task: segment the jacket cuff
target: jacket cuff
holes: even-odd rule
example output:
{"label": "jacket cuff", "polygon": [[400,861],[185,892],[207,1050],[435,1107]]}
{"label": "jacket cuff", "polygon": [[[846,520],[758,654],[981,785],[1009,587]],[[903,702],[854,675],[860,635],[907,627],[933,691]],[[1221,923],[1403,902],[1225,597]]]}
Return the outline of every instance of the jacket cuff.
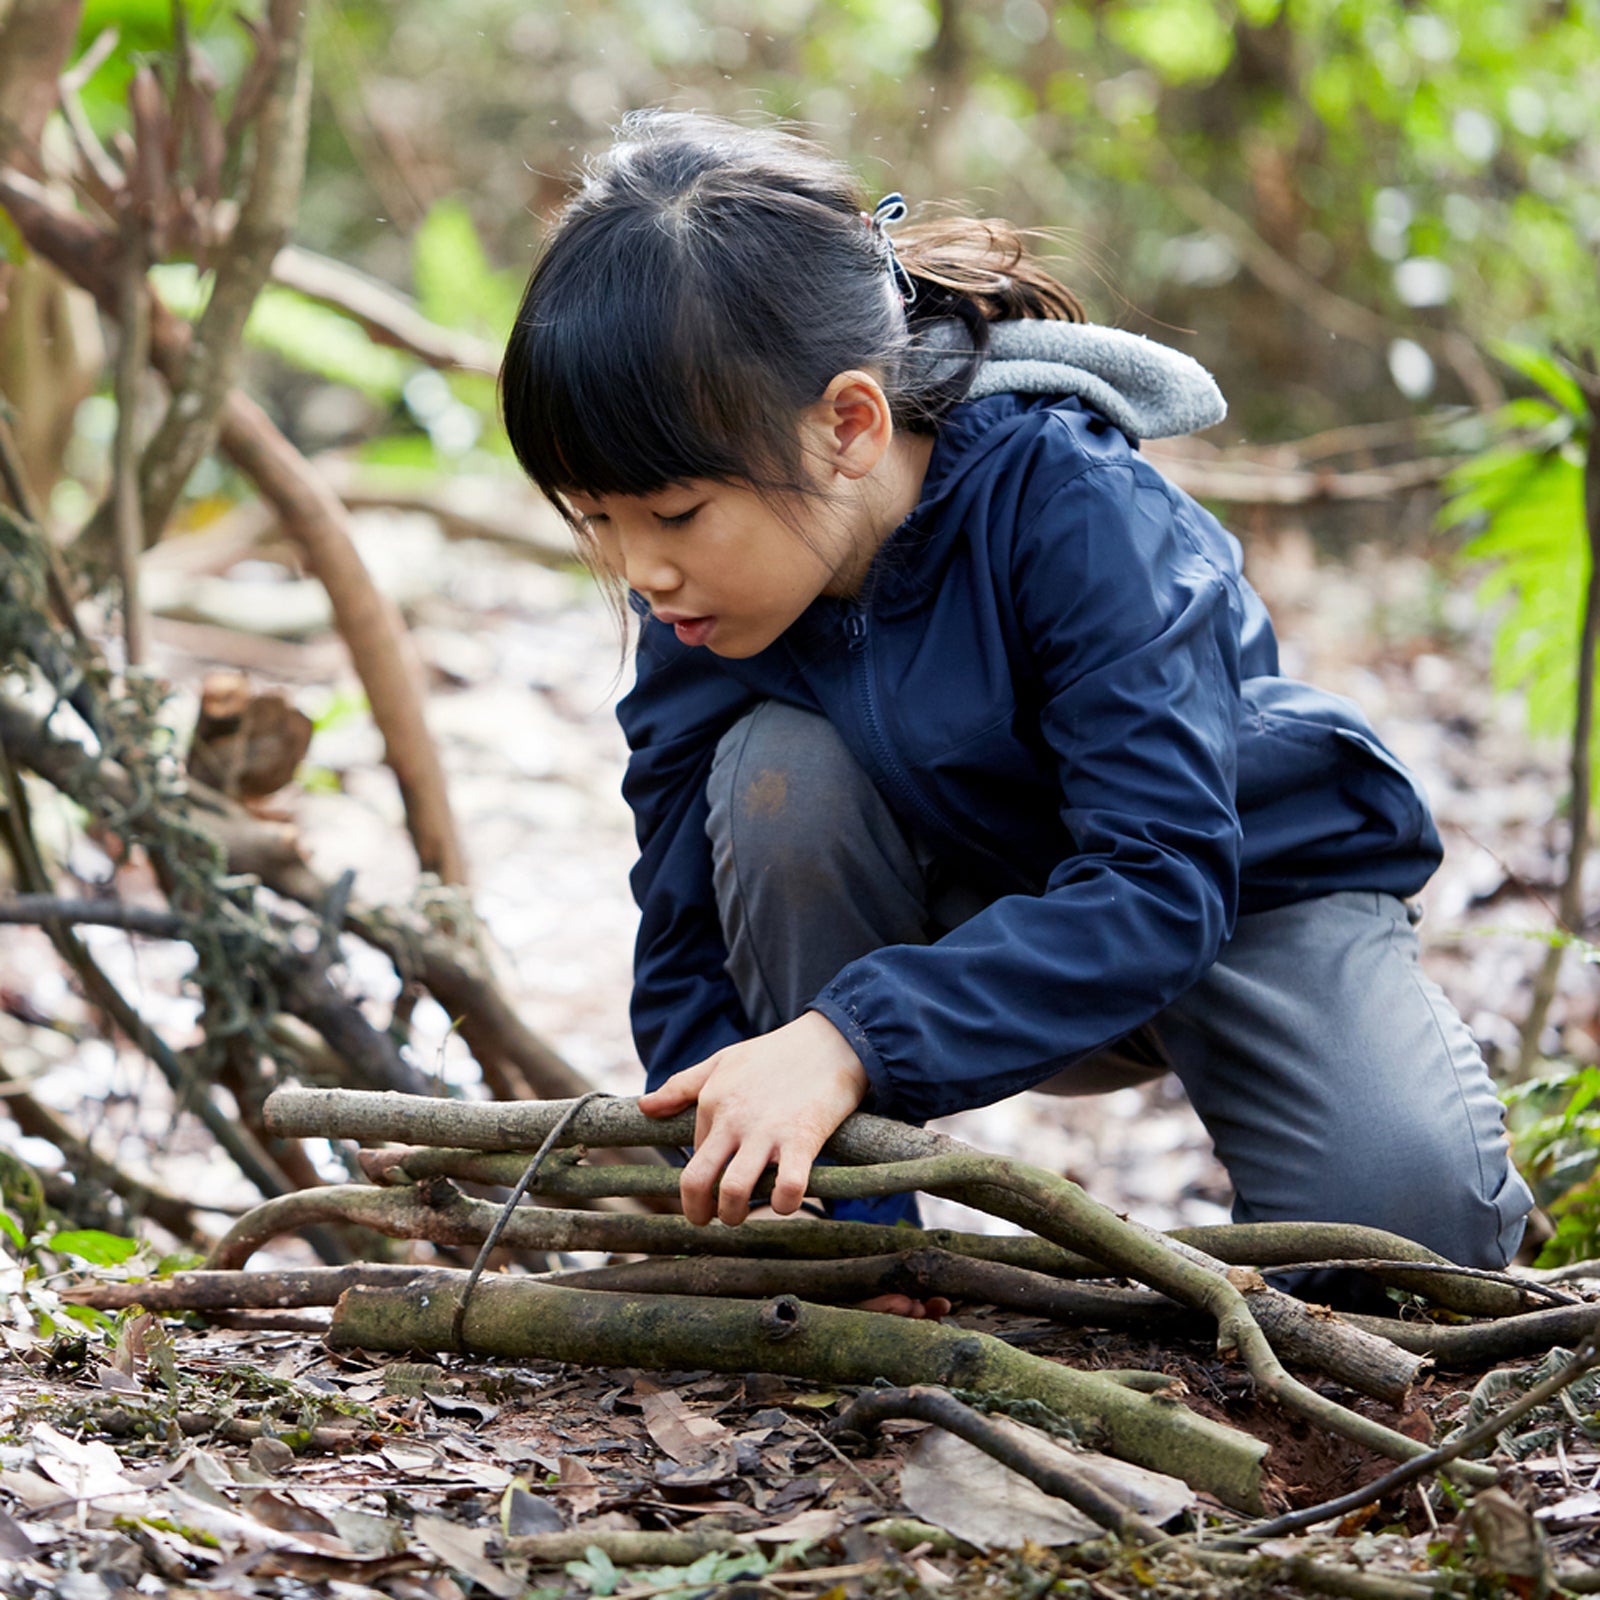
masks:
{"label": "jacket cuff", "polygon": [[868,1078],[868,1093],[862,1108],[882,1116],[897,1117],[901,1114],[896,1108],[897,1099],[888,1069],[862,1025],[849,1008],[825,991],[813,1000],[806,1009],[817,1012],[835,1027],[854,1051]]}

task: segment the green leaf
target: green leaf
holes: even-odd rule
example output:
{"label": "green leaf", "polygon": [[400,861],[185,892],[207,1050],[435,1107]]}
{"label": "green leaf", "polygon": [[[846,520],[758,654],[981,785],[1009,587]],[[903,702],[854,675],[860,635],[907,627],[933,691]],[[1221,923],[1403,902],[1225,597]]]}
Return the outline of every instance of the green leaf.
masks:
{"label": "green leaf", "polygon": [[520,298],[520,285],[511,274],[498,273],[491,267],[467,208],[458,200],[447,199],[435,203],[417,230],[412,247],[412,276],[423,314],[442,326],[473,329],[501,341],[509,335]]}
{"label": "green leaf", "polygon": [[26,1233],[9,1211],[0,1209],[0,1231],[15,1247],[19,1254],[26,1252],[28,1244]]}
{"label": "green leaf", "polygon": [[571,1575],[587,1586],[593,1594],[603,1597],[613,1595],[620,1582],[620,1575],[617,1568],[603,1549],[595,1545],[586,1547],[584,1560],[567,1563],[565,1569]]}
{"label": "green leaf", "polygon": [[136,1254],[140,1247],[138,1241],[99,1230],[66,1230],[55,1233],[47,1240],[48,1248],[56,1252],[75,1255],[93,1265],[103,1266],[120,1264]]}
{"label": "green leaf", "polygon": [[1124,0],[1106,12],[1107,33],[1124,49],[1148,63],[1170,84],[1207,82],[1219,76],[1233,58],[1234,36],[1221,9],[1205,0]]}
{"label": "green leaf", "polygon": [[1575,418],[1586,418],[1589,413],[1587,402],[1578,384],[1553,356],[1535,348],[1506,341],[1496,341],[1490,346],[1496,357],[1543,391],[1564,411]]}
{"label": "green leaf", "polygon": [[294,367],[355,389],[384,404],[397,400],[407,377],[414,369],[415,362],[398,351],[375,343],[361,326],[344,315],[286,288],[269,285],[259,296],[246,324],[245,337],[252,346],[273,352]]}

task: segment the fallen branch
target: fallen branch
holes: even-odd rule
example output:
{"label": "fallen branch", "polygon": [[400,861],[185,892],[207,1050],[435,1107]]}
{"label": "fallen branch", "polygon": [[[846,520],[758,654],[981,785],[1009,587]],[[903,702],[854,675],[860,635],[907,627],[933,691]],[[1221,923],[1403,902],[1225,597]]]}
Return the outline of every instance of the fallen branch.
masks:
{"label": "fallen branch", "polygon": [[[919,1245],[946,1248],[985,1259],[1035,1267],[1061,1255],[1043,1241],[850,1222],[753,1220],[732,1229],[717,1222],[699,1229],[680,1216],[612,1214],[520,1206],[508,1222],[502,1242],[515,1249],[564,1253],[588,1249],[622,1254],[748,1256],[782,1259],[880,1255]],[[279,1235],[324,1222],[345,1222],[389,1236],[453,1246],[479,1246],[502,1208],[464,1196],[449,1183],[439,1180],[409,1188],[389,1190],[360,1185],[333,1185],[275,1198],[242,1217],[215,1247],[206,1266],[214,1270],[238,1269],[263,1245]]]}
{"label": "fallen branch", "polygon": [[[1311,1419],[1397,1460],[1420,1452],[1420,1444],[1321,1397],[1286,1373],[1254,1317],[1252,1307],[1271,1303],[1280,1325],[1313,1321],[1306,1306],[1269,1287],[1253,1272],[1239,1281],[1252,1295],[1249,1304],[1223,1261],[1124,1221],[1093,1201],[1076,1185],[1039,1169],[984,1156],[957,1141],[859,1112],[845,1121],[826,1147],[837,1158],[862,1162],[896,1161],[894,1187],[945,1194],[1021,1224],[1051,1243],[1086,1254],[1218,1319],[1220,1349],[1237,1349],[1266,1393]],[[397,1099],[331,1091],[286,1090],[276,1093],[265,1108],[268,1125],[281,1134],[417,1138],[463,1146],[505,1149],[539,1143],[569,1108],[558,1106],[486,1106],[461,1102],[402,1105]],[[568,1142],[603,1143],[651,1137],[651,1124],[630,1101],[603,1100],[585,1106],[573,1117]],[[692,1112],[653,1123],[656,1140],[675,1143],[692,1142]],[[1324,1345],[1352,1344],[1354,1330],[1329,1320],[1321,1332]],[[836,1169],[814,1168],[817,1187],[850,1180]]]}
{"label": "fallen branch", "polygon": [[342,1294],[353,1287],[392,1287],[415,1283],[453,1270],[427,1266],[362,1263],[343,1266],[253,1273],[203,1270],[174,1273],[167,1277],[123,1282],[83,1281],[59,1290],[64,1301],[116,1312],[137,1306],[151,1312],[201,1311],[284,1310],[334,1305]]}
{"label": "fallen branch", "polygon": [[1592,1303],[1516,1313],[1488,1322],[1457,1324],[1405,1321],[1343,1313],[1340,1319],[1387,1339],[1406,1350],[1429,1357],[1440,1368],[1452,1370],[1481,1369],[1502,1361],[1546,1353],[1553,1345],[1576,1346],[1591,1326],[1598,1307]]}
{"label": "fallen branch", "polygon": [[[832,1383],[868,1383],[881,1376],[901,1385],[925,1383],[1038,1401],[1097,1439],[1114,1455],[1172,1474],[1237,1509],[1257,1508],[1265,1497],[1262,1442],[1109,1380],[1027,1355],[985,1335],[880,1314],[810,1306],[786,1296],[757,1306],[675,1296],[627,1297],[560,1288],[501,1276],[479,1282],[461,1328],[467,1349],[483,1354],[607,1365],[647,1364],[666,1369],[690,1366],[728,1372],[762,1370]],[[338,1303],[327,1341],[332,1349],[449,1350],[463,1276],[453,1288],[353,1289]]]}
{"label": "fallen branch", "polygon": [[[1369,1270],[1383,1282],[1426,1296],[1445,1308],[1471,1314],[1510,1315],[1524,1309],[1529,1298],[1578,1303],[1535,1282],[1481,1269],[1460,1267],[1401,1237],[1356,1225],[1275,1223],[1177,1229],[1164,1237],[1208,1252],[1229,1265],[1270,1266],[1285,1272],[1338,1267]],[[508,1187],[520,1178],[527,1159],[518,1152],[421,1147],[360,1151],[362,1171],[375,1183],[398,1184],[434,1177]],[[618,1196],[677,1197],[677,1171],[659,1167],[581,1166],[571,1154],[548,1163],[531,1192],[569,1200]],[[897,1166],[814,1169],[809,1193],[824,1200],[851,1199],[901,1192],[907,1187]],[[1104,1265],[1081,1256],[1081,1275],[1104,1275]],[[753,1191],[753,1198],[766,1199],[773,1181],[769,1172]],[[1450,1279],[1473,1280],[1465,1286]]]}

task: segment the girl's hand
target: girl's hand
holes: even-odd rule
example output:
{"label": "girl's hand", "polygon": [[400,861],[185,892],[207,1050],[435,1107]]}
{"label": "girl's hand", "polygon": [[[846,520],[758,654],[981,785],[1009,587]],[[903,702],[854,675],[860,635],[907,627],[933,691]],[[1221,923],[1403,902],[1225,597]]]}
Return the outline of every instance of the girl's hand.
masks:
{"label": "girl's hand", "polygon": [[667,1117],[698,1103],[694,1154],[680,1176],[683,1213],[695,1225],[705,1225],[715,1216],[733,1226],[746,1219],[752,1190],[769,1164],[777,1164],[777,1177],[770,1201],[773,1211],[784,1216],[797,1210],[804,1196],[811,1166],[825,1141],[863,1099],[869,1082],[858,1058],[838,1030],[819,1013],[808,1011],[792,1022],[758,1038],[737,1044],[678,1074],[639,1100],[640,1109],[652,1117]]}

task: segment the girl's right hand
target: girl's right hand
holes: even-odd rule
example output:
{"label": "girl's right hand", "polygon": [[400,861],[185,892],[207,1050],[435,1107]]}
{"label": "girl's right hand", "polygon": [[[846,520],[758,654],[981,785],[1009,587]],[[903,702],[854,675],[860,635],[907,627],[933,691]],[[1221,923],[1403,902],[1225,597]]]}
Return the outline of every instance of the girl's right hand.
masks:
{"label": "girl's right hand", "polygon": [[778,1167],[770,1205],[779,1216],[794,1213],[804,1197],[811,1167],[826,1140],[861,1101],[867,1089],[867,1075],[841,1033],[818,1012],[809,1012],[766,1035],[729,1047],[673,1077],[638,1101],[641,1110],[653,1117],[668,1117],[697,1104],[694,1154],[680,1176],[683,1214],[695,1225],[709,1224],[714,1215],[729,1226],[745,1221],[753,1189],[769,1165]]}

